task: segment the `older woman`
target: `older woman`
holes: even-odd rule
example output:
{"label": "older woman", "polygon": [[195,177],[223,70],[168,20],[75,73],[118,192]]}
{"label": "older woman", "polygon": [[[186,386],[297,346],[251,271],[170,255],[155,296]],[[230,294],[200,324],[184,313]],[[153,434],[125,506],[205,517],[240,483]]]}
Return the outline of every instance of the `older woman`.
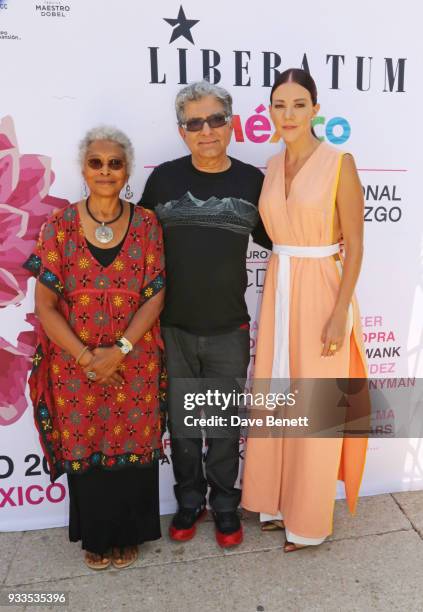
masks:
{"label": "older woman", "polygon": [[133,146],[123,133],[111,127],[99,127],[88,132],[79,147],[82,172],[89,190],[89,197],[54,214],[45,226],[35,252],[24,265],[36,276],[35,305],[41,328],[30,384],[36,422],[44,452],[49,464],[52,482],[65,472],[68,477],[70,504],[69,536],[71,541],[82,541],[86,564],[93,569],[104,569],[112,563],[117,568],[127,567],[137,559],[139,543],[160,538],[158,478],[158,458],[161,453],[160,384],[162,344],[158,320],[164,297],[164,266],[161,230],[153,212],[121,200],[119,195],[132,170]]}

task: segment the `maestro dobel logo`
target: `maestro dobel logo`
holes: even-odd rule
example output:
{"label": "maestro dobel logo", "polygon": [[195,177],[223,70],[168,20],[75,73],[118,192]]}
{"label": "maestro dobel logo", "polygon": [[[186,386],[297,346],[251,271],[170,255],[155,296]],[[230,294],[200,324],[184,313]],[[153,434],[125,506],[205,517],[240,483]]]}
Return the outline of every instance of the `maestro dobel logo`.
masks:
{"label": "maestro dobel logo", "polygon": [[64,18],[68,16],[71,10],[71,6],[67,3],[61,3],[57,4],[52,2],[38,3],[38,1],[35,5],[35,9],[36,13],[42,17],[53,18]]}

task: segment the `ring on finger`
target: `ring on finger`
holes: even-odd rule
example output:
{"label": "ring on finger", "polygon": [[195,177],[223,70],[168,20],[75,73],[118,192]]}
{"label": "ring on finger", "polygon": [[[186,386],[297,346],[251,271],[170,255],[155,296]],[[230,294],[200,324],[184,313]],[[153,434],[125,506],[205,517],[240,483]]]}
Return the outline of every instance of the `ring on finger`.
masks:
{"label": "ring on finger", "polygon": [[89,380],[94,381],[96,380],[97,376],[95,372],[93,371],[88,371],[86,375]]}

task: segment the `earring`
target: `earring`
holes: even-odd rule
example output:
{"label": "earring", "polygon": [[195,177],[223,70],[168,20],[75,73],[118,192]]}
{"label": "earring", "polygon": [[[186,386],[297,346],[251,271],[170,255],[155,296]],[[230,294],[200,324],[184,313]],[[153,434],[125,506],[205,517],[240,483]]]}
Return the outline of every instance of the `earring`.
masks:
{"label": "earring", "polygon": [[130,200],[133,196],[134,195],[132,191],[129,183],[127,183],[125,193],[125,198],[128,200]]}
{"label": "earring", "polygon": [[88,189],[86,184],[84,181],[82,190],[83,194],[83,198],[86,199],[88,196]]}

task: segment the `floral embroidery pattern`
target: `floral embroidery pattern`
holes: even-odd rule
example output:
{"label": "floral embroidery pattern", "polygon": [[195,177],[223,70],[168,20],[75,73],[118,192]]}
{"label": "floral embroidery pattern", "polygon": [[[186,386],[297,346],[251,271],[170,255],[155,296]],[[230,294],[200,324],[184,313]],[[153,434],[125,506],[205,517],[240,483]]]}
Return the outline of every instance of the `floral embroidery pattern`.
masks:
{"label": "floral embroidery pattern", "polygon": [[[63,473],[82,473],[95,464],[108,469],[119,469],[129,464],[134,465],[150,462],[162,454],[161,439],[164,424],[162,410],[165,394],[165,377],[162,373],[162,344],[158,322],[140,340],[122,364],[121,372],[125,381],[124,388],[119,391],[88,380],[73,358],[49,340],[41,329],[30,380],[31,398],[35,407],[36,421],[53,480]],[[118,257],[110,266],[104,267],[91,255],[80,232],[76,206],[72,205],[53,216],[46,226],[34,252],[24,266],[47,287],[61,297],[58,307],[79,337],[92,349],[99,346],[111,346],[125,331],[130,320],[141,305],[164,287],[164,267],[161,231],[155,216],[141,208],[135,210],[130,235]]]}

